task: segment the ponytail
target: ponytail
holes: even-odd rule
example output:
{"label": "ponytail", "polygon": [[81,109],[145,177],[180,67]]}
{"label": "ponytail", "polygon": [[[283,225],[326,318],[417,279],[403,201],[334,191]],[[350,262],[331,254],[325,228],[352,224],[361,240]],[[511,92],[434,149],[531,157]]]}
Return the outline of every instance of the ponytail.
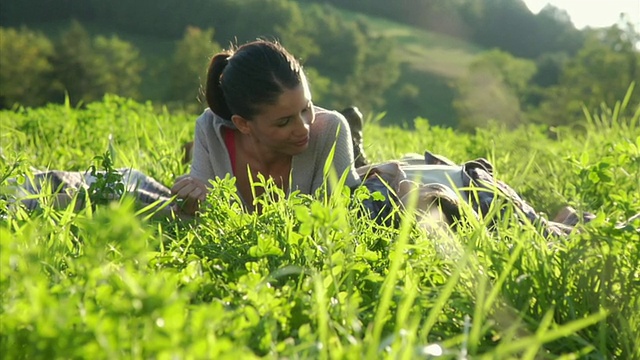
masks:
{"label": "ponytail", "polygon": [[227,104],[221,85],[221,80],[222,74],[228,62],[227,60],[232,54],[228,52],[224,52],[216,55],[212,58],[208,67],[205,94],[206,100],[209,107],[213,112],[224,119],[230,120],[233,115]]}

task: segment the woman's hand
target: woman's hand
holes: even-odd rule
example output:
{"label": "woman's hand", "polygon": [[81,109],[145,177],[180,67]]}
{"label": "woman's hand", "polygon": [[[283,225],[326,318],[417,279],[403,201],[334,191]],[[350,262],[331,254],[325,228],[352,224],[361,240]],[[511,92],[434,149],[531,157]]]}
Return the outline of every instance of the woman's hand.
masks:
{"label": "woman's hand", "polygon": [[195,213],[199,208],[199,204],[206,199],[207,189],[205,183],[188,175],[184,175],[177,178],[175,184],[171,189],[171,193],[184,200],[184,204],[178,205],[178,210],[188,215],[195,215]]}

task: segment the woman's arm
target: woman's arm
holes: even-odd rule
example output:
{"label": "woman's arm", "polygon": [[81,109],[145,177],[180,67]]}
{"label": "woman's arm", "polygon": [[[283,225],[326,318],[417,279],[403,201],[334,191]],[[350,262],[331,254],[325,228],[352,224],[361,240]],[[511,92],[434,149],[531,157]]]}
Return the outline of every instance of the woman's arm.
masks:
{"label": "woman's arm", "polygon": [[337,112],[334,112],[338,122],[337,129],[337,138],[335,142],[335,150],[333,162],[333,166],[338,176],[342,176],[345,171],[348,172],[345,184],[350,187],[358,185],[360,181],[355,169],[354,153],[349,125],[343,115]]}
{"label": "woman's arm", "polygon": [[216,178],[210,159],[210,151],[207,145],[207,126],[212,126],[212,121],[205,111],[197,120],[194,137],[193,150],[193,159],[189,174],[178,177],[170,192],[179,199],[183,200],[173,208],[179,213],[193,216],[198,211],[200,203],[206,199],[208,179]]}
{"label": "woman's arm", "polygon": [[211,157],[210,150],[207,145],[207,134],[206,127],[212,127],[212,119],[205,113],[198,118],[196,124],[193,148],[193,160],[191,165],[190,176],[196,178],[204,182],[215,178],[215,173],[210,160]]}
{"label": "woman's arm", "polygon": [[350,130],[347,122],[343,115],[334,111],[323,110],[317,115],[325,117],[323,120],[315,119],[322,122],[316,130],[320,131],[321,145],[318,149],[317,159],[319,168],[319,171],[313,180],[312,191],[320,187],[324,181],[322,171],[334,145],[335,147],[332,162],[332,168],[340,178],[346,170],[347,176],[345,184],[350,187],[357,186],[361,182],[355,170],[354,164],[353,149]]}
{"label": "woman's arm", "polygon": [[178,199],[184,200],[183,202],[176,204],[175,210],[180,213],[183,213],[192,217],[199,209],[200,203],[205,201],[208,190],[205,184],[201,181],[190,176],[183,176],[178,178],[171,190],[172,194],[176,195]]}

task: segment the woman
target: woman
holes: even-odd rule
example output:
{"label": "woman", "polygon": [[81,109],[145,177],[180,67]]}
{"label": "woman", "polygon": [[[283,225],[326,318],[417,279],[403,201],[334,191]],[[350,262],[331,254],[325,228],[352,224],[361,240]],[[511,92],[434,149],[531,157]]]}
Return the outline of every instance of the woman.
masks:
{"label": "woman", "polygon": [[170,190],[185,202],[180,211],[190,215],[194,214],[206,196],[210,180],[230,174],[235,177],[238,194],[244,205],[250,211],[254,210],[254,196],[260,195],[259,189],[251,190],[251,183],[258,180],[258,175],[273,179],[278,186],[288,192],[296,190],[306,194],[314,193],[324,182],[323,168],[334,146],[333,168],[339,176],[347,172],[346,185],[358,186],[359,178],[355,171],[350,131],[345,118],[337,112],[329,111],[313,105],[308,83],[300,63],[278,43],[259,40],[241,46],[235,50],[219,53],[211,59],[208,69],[205,93],[209,108],[197,119],[190,175],[179,178]]}

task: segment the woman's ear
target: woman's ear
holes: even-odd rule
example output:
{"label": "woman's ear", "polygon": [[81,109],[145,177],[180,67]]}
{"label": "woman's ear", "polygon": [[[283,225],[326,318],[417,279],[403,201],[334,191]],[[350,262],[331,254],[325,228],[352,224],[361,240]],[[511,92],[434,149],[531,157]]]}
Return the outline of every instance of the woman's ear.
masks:
{"label": "woman's ear", "polygon": [[232,115],[231,120],[236,127],[241,133],[245,134],[249,134],[251,131],[251,129],[249,125],[249,120],[246,119],[239,115]]}

